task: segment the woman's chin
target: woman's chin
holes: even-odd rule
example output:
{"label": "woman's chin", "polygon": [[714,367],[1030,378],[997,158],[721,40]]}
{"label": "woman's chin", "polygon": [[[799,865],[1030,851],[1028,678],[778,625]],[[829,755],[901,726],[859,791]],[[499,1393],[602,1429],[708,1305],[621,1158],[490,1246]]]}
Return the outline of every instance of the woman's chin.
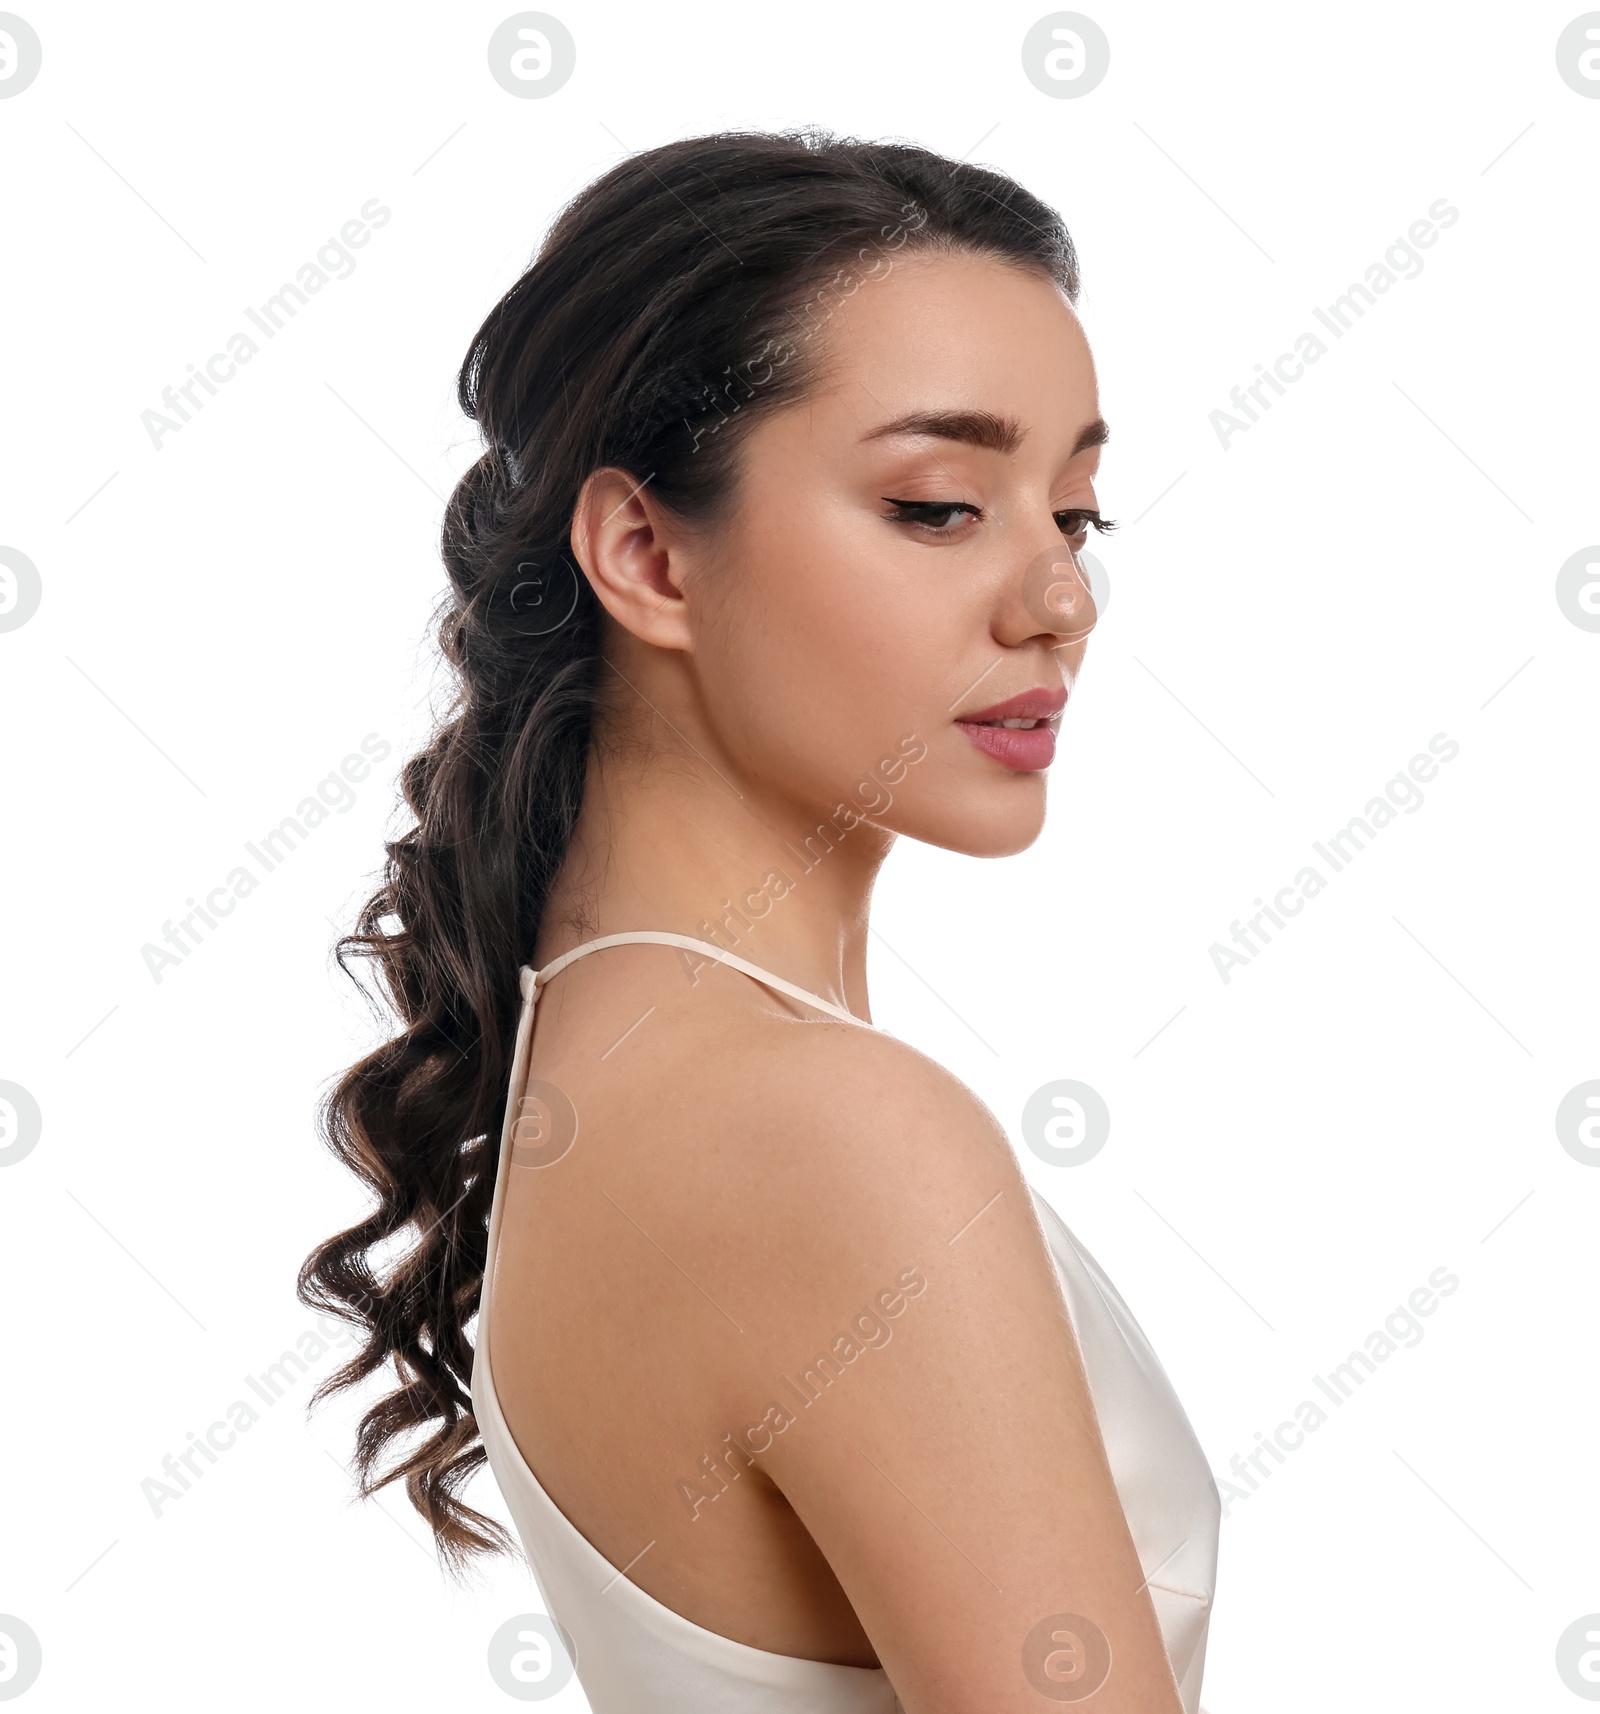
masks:
{"label": "woman's chin", "polygon": [[926,812],[897,821],[895,831],[922,842],[973,857],[996,858],[1018,854],[1037,841],[1045,822],[1046,797],[1045,774],[1014,775],[1003,792],[963,793],[960,798],[938,806],[922,806]]}

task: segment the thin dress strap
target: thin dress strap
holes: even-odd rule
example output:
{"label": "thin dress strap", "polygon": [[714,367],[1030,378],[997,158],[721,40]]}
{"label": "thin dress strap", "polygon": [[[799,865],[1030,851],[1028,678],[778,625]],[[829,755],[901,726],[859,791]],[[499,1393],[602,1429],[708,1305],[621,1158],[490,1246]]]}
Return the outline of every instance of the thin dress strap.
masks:
{"label": "thin dress strap", "polygon": [[741,958],[706,940],[663,931],[628,931],[594,939],[560,956],[538,971],[533,978],[536,987],[542,987],[579,957],[616,945],[638,943],[660,944],[712,954],[714,961],[740,971],[772,989],[817,1008],[839,1020],[857,1024],[866,1023],[846,1010]]}

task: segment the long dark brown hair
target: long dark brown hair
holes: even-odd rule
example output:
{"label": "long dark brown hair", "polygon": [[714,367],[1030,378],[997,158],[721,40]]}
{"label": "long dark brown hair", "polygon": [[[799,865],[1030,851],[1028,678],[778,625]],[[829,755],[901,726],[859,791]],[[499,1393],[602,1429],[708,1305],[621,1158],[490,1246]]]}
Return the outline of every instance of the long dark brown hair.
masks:
{"label": "long dark brown hair", "polygon": [[338,1077],[319,1114],[326,1142],[377,1198],[369,1217],[317,1246],[298,1274],[300,1299],[352,1321],[366,1337],[355,1357],[318,1387],[313,1404],[392,1364],[398,1384],[364,1414],[353,1457],[363,1496],[401,1478],[451,1570],[513,1544],[502,1526],[464,1503],[458,1491],[485,1458],[470,1403],[471,1325],[478,1308],[522,965],[532,957],[543,911],[581,805],[601,667],[602,610],[570,552],[569,534],[580,485],[597,467],[620,467],[685,520],[714,523],[732,502],[739,437],[756,415],[797,398],[817,374],[818,334],[838,303],[907,252],[973,252],[1045,274],[1076,300],[1077,256],[1060,216],[1007,177],[905,144],[861,142],[813,131],[717,134],[676,142],[623,160],[565,206],[533,260],[474,335],[458,377],[459,406],[480,428],[486,449],[451,494],[440,544],[450,583],[435,622],[455,697],[426,747],[404,764],[400,783],[415,826],[387,844],[381,882],[337,947],[338,964],[374,959],[400,1032]]}

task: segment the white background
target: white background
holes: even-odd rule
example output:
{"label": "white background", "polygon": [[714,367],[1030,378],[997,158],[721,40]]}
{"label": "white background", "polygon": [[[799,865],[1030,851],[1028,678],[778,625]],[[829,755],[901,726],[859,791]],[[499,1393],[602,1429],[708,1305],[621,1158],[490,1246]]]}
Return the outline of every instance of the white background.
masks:
{"label": "white background", "polygon": [[[40,568],[39,611],[0,640],[7,832],[1,1073],[39,1101],[43,1140],[0,1177],[6,1487],[0,1599],[44,1644],[30,1709],[101,1709],[131,1697],[182,1707],[507,1707],[485,1664],[488,1636],[540,1598],[509,1559],[466,1592],[443,1583],[404,1496],[348,1504],[349,1408],[302,1420],[309,1376],[157,1518],[140,1488],[311,1323],[291,1291],[299,1260],[364,1204],[314,1135],[314,1102],[375,1029],[330,958],[395,830],[394,772],[426,733],[441,500],[478,448],[452,397],[466,343],[565,199],[627,152],[719,127],[822,126],[909,140],[1005,170],[1062,210],[1083,256],[1083,312],[1111,425],[1100,498],[1127,528],[1093,547],[1113,587],[1067,722],[1044,839],[1002,864],[901,846],[878,887],[875,1016],[964,1076],[1011,1127],[1040,1083],[1080,1078],[1110,1105],[1110,1143],[1079,1168],[1023,1163],[1141,1318],[1219,1475],[1310,1397],[1330,1419],[1226,1517],[1205,1698],[1211,1712],[1577,1708],[1554,1669],[1557,1637],[1600,1603],[1595,1334],[1599,1172],[1558,1145],[1556,1103],[1599,1070],[1594,860],[1599,641],[1557,606],[1557,568],[1596,540],[1595,182],[1600,110],[1556,75],[1565,6],[1091,6],[1111,45],[1110,75],[1082,99],[1051,100],[1024,78],[1019,47],[1042,8],[936,4],[766,9],[555,2],[578,45],[576,75],[549,99],[516,100],[489,77],[484,47],[508,9],[467,4],[158,8],[25,3],[45,52],[38,81],[0,108],[6,402],[0,539]],[[139,420],[374,196],[393,217],[326,290],[157,452]],[[373,732],[392,755],[182,966],[155,982],[140,953]],[[1208,952],[1442,731],[1460,754],[1266,949],[1223,982]],[[1270,412],[1224,450],[1208,420],[1443,196],[1460,219]],[[1460,1288],[1337,1410],[1313,1387],[1440,1266]],[[585,1708],[575,1681],[549,1706]]]}

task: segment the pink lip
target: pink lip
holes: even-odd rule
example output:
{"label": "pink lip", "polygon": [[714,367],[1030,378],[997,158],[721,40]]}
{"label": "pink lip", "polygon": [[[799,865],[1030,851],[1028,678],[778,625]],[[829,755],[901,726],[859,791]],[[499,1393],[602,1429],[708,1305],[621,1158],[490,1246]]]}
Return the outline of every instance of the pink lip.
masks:
{"label": "pink lip", "polygon": [[[1053,762],[1056,738],[1055,723],[1069,696],[1064,686],[1028,690],[985,709],[960,717],[956,721],[976,747],[1014,771],[1040,771]],[[983,723],[1008,719],[1035,719],[1045,723],[1030,729],[1017,729]]]}

